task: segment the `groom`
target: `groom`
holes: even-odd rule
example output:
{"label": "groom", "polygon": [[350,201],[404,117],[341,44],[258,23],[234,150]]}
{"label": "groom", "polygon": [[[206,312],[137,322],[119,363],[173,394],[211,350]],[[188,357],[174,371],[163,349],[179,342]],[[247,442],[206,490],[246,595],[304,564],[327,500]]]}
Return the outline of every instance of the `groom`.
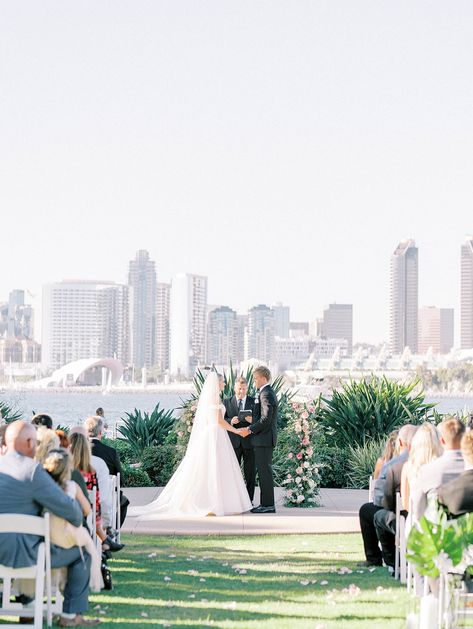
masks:
{"label": "groom", "polygon": [[276,445],[277,437],[278,402],[277,397],[270,384],[271,374],[267,367],[257,367],[253,373],[254,382],[259,391],[256,398],[252,424],[247,428],[242,428],[239,433],[244,437],[250,437],[254,448],[256,468],[258,473],[260,492],[260,506],[251,509],[251,513],[275,513],[275,507],[272,462],[273,450]]}

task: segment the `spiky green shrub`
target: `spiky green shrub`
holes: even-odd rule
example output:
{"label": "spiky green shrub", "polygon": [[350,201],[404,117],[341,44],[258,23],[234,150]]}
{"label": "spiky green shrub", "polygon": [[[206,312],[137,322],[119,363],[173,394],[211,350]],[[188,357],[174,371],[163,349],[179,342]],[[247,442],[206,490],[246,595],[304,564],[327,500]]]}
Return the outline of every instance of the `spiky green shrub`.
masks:
{"label": "spiky green shrub", "polygon": [[21,412],[15,409],[10,405],[9,406],[6,402],[0,401],[0,413],[1,423],[11,423],[16,420],[21,419],[22,415]]}
{"label": "spiky green shrub", "polygon": [[346,469],[346,474],[347,486],[359,489],[367,489],[369,486],[369,478],[373,473],[377,461],[383,451],[386,439],[374,439],[366,442],[362,445],[348,446],[346,450],[346,458],[347,462]]}
{"label": "spiky green shrub", "polygon": [[152,413],[142,412],[136,409],[131,413],[126,413],[126,417],[122,419],[123,423],[117,428],[117,432],[122,436],[117,440],[126,441],[131,447],[135,455],[139,458],[144,450],[149,447],[161,445],[165,440],[167,436],[174,426],[174,418],[172,410],[160,409],[158,402]]}
{"label": "spiky green shrub", "polygon": [[363,445],[368,441],[385,438],[390,432],[407,423],[419,424],[432,417],[434,405],[426,403],[423,391],[419,387],[419,380],[407,384],[373,376],[367,379],[342,383],[340,390],[333,389],[332,398],[323,398],[324,405],[320,418],[321,423],[339,447]]}

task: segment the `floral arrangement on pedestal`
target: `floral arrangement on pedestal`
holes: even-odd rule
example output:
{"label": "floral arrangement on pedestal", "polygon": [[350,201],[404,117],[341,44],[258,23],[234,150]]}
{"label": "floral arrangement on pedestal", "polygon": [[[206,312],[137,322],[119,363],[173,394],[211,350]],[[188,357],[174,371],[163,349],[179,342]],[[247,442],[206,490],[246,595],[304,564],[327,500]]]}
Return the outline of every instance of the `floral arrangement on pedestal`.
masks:
{"label": "floral arrangement on pedestal", "polygon": [[313,507],[319,505],[319,489],[320,481],[319,468],[314,458],[314,450],[311,442],[311,438],[317,428],[318,408],[316,404],[292,402],[289,406],[289,411],[287,419],[287,424],[284,430],[286,439],[286,477],[282,483],[285,487],[285,505],[291,507]]}

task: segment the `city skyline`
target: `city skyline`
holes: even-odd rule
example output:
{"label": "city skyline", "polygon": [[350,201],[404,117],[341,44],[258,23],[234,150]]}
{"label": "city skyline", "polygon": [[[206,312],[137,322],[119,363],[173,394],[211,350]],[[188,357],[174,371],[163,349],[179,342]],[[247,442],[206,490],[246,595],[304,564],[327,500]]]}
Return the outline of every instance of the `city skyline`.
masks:
{"label": "city skyline", "polygon": [[[320,311],[314,313],[314,316],[304,319],[298,318],[294,315],[295,307],[291,304],[278,301],[272,303],[268,302],[265,304],[273,309],[281,309],[284,311],[289,308],[291,312],[291,322],[302,320],[314,326],[318,319],[322,318],[327,307],[335,306],[344,307],[343,300],[335,300],[331,302],[327,300]],[[134,255],[137,260],[140,254],[146,257],[146,264],[150,264],[153,269],[153,283],[156,279],[156,291],[164,287],[170,292],[172,277],[176,277],[180,275],[197,275],[190,272],[186,273],[176,273],[170,278],[163,278],[159,271],[160,267],[160,262],[153,259],[147,250],[140,248]],[[20,289],[30,296],[27,299],[28,303],[33,306],[35,312],[34,323],[35,334],[34,335],[35,340],[41,341],[42,335],[42,317],[43,305],[36,295],[36,301],[28,290]],[[70,281],[101,284],[99,283],[126,284],[130,278],[129,269],[125,275],[125,282],[119,282],[116,278],[104,280],[100,279],[78,277],[76,278],[68,278],[54,282],[49,281],[42,285],[41,290],[42,292],[45,285]],[[250,309],[262,304],[263,302],[258,302],[254,304],[248,303],[239,309],[231,303],[230,304],[217,299],[212,302],[208,301],[209,308],[226,306],[236,311],[239,315],[248,313]],[[353,323],[353,344],[362,343],[366,343],[379,344],[384,342],[389,345],[393,342],[389,340],[389,334],[390,326],[388,317],[386,323],[387,330],[386,337],[379,341],[372,338],[361,338],[356,333],[356,323]],[[455,346],[460,346],[460,338],[461,328],[460,324],[461,304],[457,304],[454,308],[455,318],[454,331],[455,329]],[[457,263],[457,269],[458,281],[460,281],[461,273],[464,272],[464,256],[465,243],[470,242],[470,237],[466,237],[459,245],[459,256],[458,260],[463,264],[462,271],[459,270],[459,265]],[[390,278],[385,278],[385,285],[386,293],[390,291],[389,286],[392,286],[393,276],[392,277],[393,270],[392,265],[396,255],[390,255]],[[419,298],[418,303],[418,309],[432,307],[443,308],[437,303],[422,303]],[[350,305],[353,310],[352,319],[356,322],[356,313],[359,308],[363,309],[363,304],[356,302]],[[415,247],[415,241],[412,239],[406,239],[397,246],[396,249],[412,242],[417,253],[419,247]],[[416,281],[419,294],[421,293],[423,278],[420,274]],[[419,258],[422,259],[423,251],[422,250],[419,256],[416,252],[416,267],[419,267]],[[162,362],[155,359],[148,362],[148,366],[157,362]],[[212,284],[212,278],[208,278],[210,288]],[[387,301],[388,307],[392,296],[392,289],[391,296]],[[132,259],[127,265],[136,263]],[[152,346],[156,346],[156,341],[152,341]],[[156,302],[156,294],[152,302]],[[9,292],[13,291],[18,289],[10,289]],[[168,311],[170,306],[168,302],[167,307]],[[157,324],[153,322],[153,327]],[[167,298],[169,301],[169,294]]]}
{"label": "city skyline", "polygon": [[158,279],[167,281],[180,270],[210,277],[208,302],[227,304],[240,312],[251,304],[290,303],[295,320],[310,320],[333,302],[354,303],[354,340],[388,341],[388,255],[394,243],[412,236],[421,250],[419,304],[459,308],[458,245],[472,229],[470,201],[473,164],[471,107],[473,100],[471,77],[473,4],[461,0],[452,7],[438,0],[428,4],[405,2],[286,2],[236,3],[210,1],[205,6],[180,0],[174,3],[116,4],[112,15],[104,3],[41,3],[2,3],[0,25],[4,62],[0,69],[3,97],[0,103],[0,145],[2,232],[0,295],[22,286],[39,296],[43,282],[72,277],[126,279],[125,260],[144,247],[157,262]]}

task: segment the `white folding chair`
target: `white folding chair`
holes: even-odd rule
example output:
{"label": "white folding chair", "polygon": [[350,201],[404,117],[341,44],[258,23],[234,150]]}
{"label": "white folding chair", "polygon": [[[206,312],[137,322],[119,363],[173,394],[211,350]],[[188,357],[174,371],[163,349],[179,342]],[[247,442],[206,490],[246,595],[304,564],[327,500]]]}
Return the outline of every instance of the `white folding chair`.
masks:
{"label": "white folding chair", "polygon": [[117,516],[116,521],[117,539],[118,543],[121,543],[121,500],[120,502],[121,496],[121,474],[117,472],[116,481],[116,510]]}
{"label": "white folding chair", "polygon": [[[45,540],[39,543],[37,561],[35,565],[23,568],[11,568],[7,566],[0,565],[0,578],[3,582],[2,605],[0,609],[0,616],[11,616],[34,617],[34,629],[41,629],[43,625],[44,597],[46,593],[46,613],[48,626],[52,626],[51,577],[50,533],[49,514],[45,513],[44,517],[33,516],[20,514],[0,514],[0,533],[30,534],[41,537]],[[31,579],[35,581],[35,593],[34,606],[29,608],[10,600],[12,591],[12,583],[13,579]],[[30,628],[32,624],[20,624],[19,623],[2,625],[2,627],[19,628]]]}
{"label": "white folding chair", "polygon": [[374,500],[374,492],[375,480],[372,475],[370,475],[369,480],[369,487],[368,502],[373,502]]}
{"label": "white folding chair", "polygon": [[114,529],[116,529],[117,511],[116,486],[117,488],[117,478],[114,474],[109,476],[111,493],[112,502],[111,517],[110,526]]}
{"label": "white folding chair", "polygon": [[405,517],[401,515],[401,497],[399,492],[396,492],[395,512],[396,516],[395,545],[395,578],[400,579],[402,583],[406,583],[407,578],[406,557],[406,546],[405,523]]}
{"label": "white folding chair", "polygon": [[98,543],[97,539],[97,520],[96,503],[97,489],[95,486],[92,490],[88,490],[89,501],[91,502],[92,506],[91,511],[87,519],[87,523],[92,536],[93,542],[96,547]]}

